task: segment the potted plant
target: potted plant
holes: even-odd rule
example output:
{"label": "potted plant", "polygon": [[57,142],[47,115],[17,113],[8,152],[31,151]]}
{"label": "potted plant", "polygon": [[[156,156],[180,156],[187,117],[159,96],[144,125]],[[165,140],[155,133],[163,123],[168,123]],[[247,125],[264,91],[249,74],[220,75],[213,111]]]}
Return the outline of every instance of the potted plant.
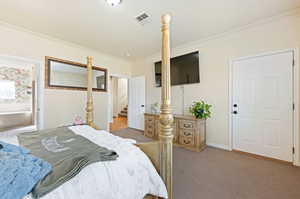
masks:
{"label": "potted plant", "polygon": [[210,109],[212,106],[208,104],[207,104],[203,101],[196,101],[198,102],[193,102],[192,106],[189,109],[190,113],[191,113],[198,119],[205,119],[210,118],[211,114]]}

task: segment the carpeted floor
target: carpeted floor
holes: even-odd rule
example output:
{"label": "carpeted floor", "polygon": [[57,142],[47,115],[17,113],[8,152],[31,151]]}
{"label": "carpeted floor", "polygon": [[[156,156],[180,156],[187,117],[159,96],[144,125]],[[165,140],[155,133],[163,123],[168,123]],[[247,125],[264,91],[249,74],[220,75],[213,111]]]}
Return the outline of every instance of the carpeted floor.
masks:
{"label": "carpeted floor", "polygon": [[[269,160],[264,160],[233,152],[225,151],[209,147],[204,151],[199,153],[186,150],[178,147],[174,147],[174,199],[300,199],[300,168],[295,167]],[[124,129],[113,133],[122,137],[133,138],[140,142],[150,141],[151,140],[143,136],[141,132],[131,129]]]}

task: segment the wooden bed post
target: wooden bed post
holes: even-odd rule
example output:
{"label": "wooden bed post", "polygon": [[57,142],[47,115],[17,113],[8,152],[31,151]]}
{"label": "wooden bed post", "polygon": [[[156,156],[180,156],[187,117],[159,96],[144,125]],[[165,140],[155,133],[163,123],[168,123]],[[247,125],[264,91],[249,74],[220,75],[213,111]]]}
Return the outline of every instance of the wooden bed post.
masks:
{"label": "wooden bed post", "polygon": [[170,67],[170,43],[169,26],[171,19],[170,15],[163,15],[161,19],[162,25],[161,29],[162,33],[162,80],[161,101],[162,99],[160,118],[160,132],[159,136],[160,142],[160,173],[166,185],[168,192],[168,199],[173,199],[173,194],[172,187],[173,181],[172,175],[173,137],[172,128],[173,120],[173,116],[171,112],[171,90]]}
{"label": "wooden bed post", "polygon": [[92,90],[93,86],[92,69],[92,57],[88,56],[87,59],[87,79],[88,77],[87,84],[87,99],[86,116],[86,121],[89,126],[94,127],[95,127],[93,120],[93,99]]}

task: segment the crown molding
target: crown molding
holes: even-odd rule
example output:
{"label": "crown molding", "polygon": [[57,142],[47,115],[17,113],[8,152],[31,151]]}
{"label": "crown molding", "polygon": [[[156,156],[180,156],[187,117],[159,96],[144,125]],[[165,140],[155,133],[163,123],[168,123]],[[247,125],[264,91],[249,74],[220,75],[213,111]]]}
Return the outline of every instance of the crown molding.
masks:
{"label": "crown molding", "polygon": [[[230,30],[207,37],[202,39],[189,42],[179,45],[173,47],[171,50],[176,57],[176,52],[185,51],[194,51],[198,50],[198,48],[205,45],[205,43],[232,35],[233,34],[241,32],[266,24],[285,18],[293,16],[295,17],[299,17],[300,15],[300,7],[298,7],[298,8],[290,10],[287,11],[270,17],[255,21],[256,22],[249,23],[245,25],[234,28]],[[160,60],[159,55],[160,57],[160,52],[156,52],[156,53],[146,57],[136,60],[147,59],[153,61],[158,61]]]}
{"label": "crown molding", "polygon": [[[256,21],[230,30],[207,37],[202,39],[189,42],[179,45],[175,46],[171,49],[173,52],[185,50],[195,50],[209,41],[219,39],[230,35],[236,33],[244,31],[265,24],[267,24],[280,19],[292,16],[300,16],[300,6],[298,8],[286,11],[286,12]],[[89,47],[73,42],[68,41],[55,37],[45,34],[29,30],[23,27],[11,24],[0,20],[0,27],[4,27],[8,29],[17,31],[33,35],[40,38],[55,42],[71,47],[83,50],[93,51],[98,54],[109,57],[109,58],[114,59],[125,62],[130,63],[144,59],[149,59],[157,61],[159,56],[159,51],[151,55],[134,59],[135,58],[129,59],[125,59],[125,58],[101,52],[100,50],[95,48]]]}
{"label": "crown molding", "polygon": [[11,30],[28,34],[38,37],[42,39],[48,40],[54,42],[62,44],[69,47],[76,48],[82,50],[88,51],[92,51],[97,54],[99,54],[103,56],[106,56],[111,59],[117,59],[117,60],[129,63],[131,63],[130,60],[122,58],[122,57],[115,56],[110,54],[104,53],[99,50],[95,48],[88,47],[77,43],[68,41],[55,37],[45,34],[33,31],[20,26],[14,25],[0,20],[0,27],[6,28],[10,30]]}

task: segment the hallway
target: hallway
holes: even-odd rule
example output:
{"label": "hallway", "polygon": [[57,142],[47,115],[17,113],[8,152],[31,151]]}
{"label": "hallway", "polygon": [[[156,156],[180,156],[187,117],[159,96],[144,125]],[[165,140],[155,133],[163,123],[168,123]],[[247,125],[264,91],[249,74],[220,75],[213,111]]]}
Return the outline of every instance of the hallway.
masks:
{"label": "hallway", "polygon": [[127,128],[128,128],[128,126],[127,117],[114,117],[113,119],[113,123],[110,123],[110,132],[112,132]]}

